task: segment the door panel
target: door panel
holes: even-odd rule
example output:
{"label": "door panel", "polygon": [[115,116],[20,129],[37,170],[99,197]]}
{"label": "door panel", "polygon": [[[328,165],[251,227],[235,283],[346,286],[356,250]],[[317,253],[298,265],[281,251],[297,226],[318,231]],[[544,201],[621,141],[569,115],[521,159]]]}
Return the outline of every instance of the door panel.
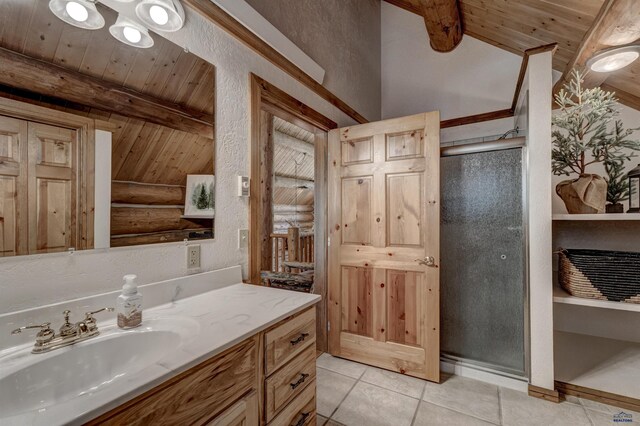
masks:
{"label": "door panel", "polygon": [[434,381],[439,381],[439,129],[439,116],[436,112],[333,130],[329,135],[329,296],[329,350],[334,355]]}
{"label": "door panel", "polygon": [[342,298],[343,302],[342,309],[342,326],[345,331],[364,336],[373,336],[372,330],[373,326],[372,315],[373,311],[372,302],[372,268],[347,267],[342,267]]}
{"label": "door panel", "polygon": [[423,298],[422,290],[423,286],[422,280],[423,274],[412,271],[387,270],[387,283],[388,287],[387,294],[387,315],[388,333],[387,340],[399,343],[419,346],[422,342],[419,332],[419,315],[418,308],[423,305],[417,301]]}
{"label": "door panel", "polygon": [[388,201],[387,206],[388,228],[387,233],[388,241],[388,245],[401,246],[422,246],[422,242],[421,219],[422,211],[421,207],[423,203],[422,198],[423,189],[422,180],[422,173],[411,173],[413,174],[395,175],[387,175],[387,191]]}
{"label": "door panel", "polygon": [[73,247],[72,240],[73,235],[72,226],[72,194],[71,181],[44,179],[37,179],[37,203],[36,207],[37,211],[37,239],[36,252],[52,252],[65,251],[68,247]]}
{"label": "door panel", "polygon": [[79,208],[77,199],[79,144],[76,131],[59,127],[30,122],[28,126],[29,140],[29,212],[31,216],[29,222],[29,253],[59,252],[72,248],[78,248],[78,222],[77,213]]}
{"label": "door panel", "polygon": [[348,165],[362,163],[371,163],[373,160],[373,140],[370,138],[363,138],[365,139],[351,140],[347,143],[342,145],[342,165]]}
{"label": "door panel", "polygon": [[388,134],[386,137],[387,160],[391,160],[421,157],[423,152],[424,132],[420,130],[416,131],[403,132],[395,134]]}
{"label": "door panel", "polygon": [[26,182],[27,166],[26,162],[27,154],[27,123],[21,120],[0,116],[0,257],[27,254],[26,240],[27,236],[26,221],[27,204],[26,199],[27,193]]}
{"label": "door panel", "polygon": [[342,180],[342,204],[344,207],[342,211],[342,222],[344,227],[343,236],[343,244],[356,244],[367,245],[371,244],[371,222],[372,176],[350,178]]}

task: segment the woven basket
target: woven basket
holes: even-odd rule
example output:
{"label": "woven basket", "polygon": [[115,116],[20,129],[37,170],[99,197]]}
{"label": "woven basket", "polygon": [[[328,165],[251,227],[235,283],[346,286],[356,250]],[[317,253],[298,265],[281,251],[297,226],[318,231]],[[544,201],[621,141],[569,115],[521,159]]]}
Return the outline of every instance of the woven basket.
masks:
{"label": "woven basket", "polygon": [[574,249],[559,249],[559,282],[562,288],[574,296],[578,297],[640,304],[640,253],[611,251]]}

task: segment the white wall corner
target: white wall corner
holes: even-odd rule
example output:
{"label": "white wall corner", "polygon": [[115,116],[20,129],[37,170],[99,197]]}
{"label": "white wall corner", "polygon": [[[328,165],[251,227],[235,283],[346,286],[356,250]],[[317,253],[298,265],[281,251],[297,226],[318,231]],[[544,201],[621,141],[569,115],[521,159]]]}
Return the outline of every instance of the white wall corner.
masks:
{"label": "white wall corner", "polygon": [[547,389],[554,389],[553,310],[552,223],[551,117],[552,113],[552,51],[530,56],[523,94],[528,92],[528,101],[526,107],[527,133],[528,175],[529,264],[530,346],[530,374],[531,384]]}
{"label": "white wall corner", "polygon": [[95,208],[94,213],[94,248],[99,249],[110,248],[111,190],[111,175],[112,153],[112,133],[101,130],[96,130],[95,139],[95,189],[94,194],[95,198],[94,203]]}

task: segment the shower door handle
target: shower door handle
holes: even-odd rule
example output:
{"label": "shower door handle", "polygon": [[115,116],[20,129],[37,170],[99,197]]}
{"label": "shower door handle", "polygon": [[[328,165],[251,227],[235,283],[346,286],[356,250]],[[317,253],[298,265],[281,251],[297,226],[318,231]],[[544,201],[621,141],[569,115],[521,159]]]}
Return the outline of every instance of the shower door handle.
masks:
{"label": "shower door handle", "polygon": [[431,256],[428,256],[422,259],[416,259],[415,261],[422,265],[426,265],[425,266],[437,268],[438,267],[435,262],[435,258]]}

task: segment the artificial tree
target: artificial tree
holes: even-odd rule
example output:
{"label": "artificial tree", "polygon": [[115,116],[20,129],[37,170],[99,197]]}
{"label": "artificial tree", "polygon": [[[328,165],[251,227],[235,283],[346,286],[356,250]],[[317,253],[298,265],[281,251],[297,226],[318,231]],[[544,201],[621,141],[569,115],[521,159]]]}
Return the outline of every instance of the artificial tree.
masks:
{"label": "artificial tree", "polygon": [[[555,102],[561,109],[551,118],[555,128],[552,133],[554,147],[552,151],[552,171],[557,176],[577,174],[578,178],[561,182],[556,189],[570,213],[601,213],[607,199],[617,201],[625,195],[622,174],[623,164],[636,154],[632,152],[640,149],[640,141],[628,138],[637,129],[625,129],[621,121],[616,119],[619,114],[615,93],[606,91],[598,87],[590,89],[583,86],[584,78],[579,71],[573,69],[571,81],[555,96]],[[608,194],[607,181],[600,176],[586,173],[590,165],[603,163],[607,171],[609,180],[612,184],[612,193]],[[612,129],[610,123],[615,123]]]}

